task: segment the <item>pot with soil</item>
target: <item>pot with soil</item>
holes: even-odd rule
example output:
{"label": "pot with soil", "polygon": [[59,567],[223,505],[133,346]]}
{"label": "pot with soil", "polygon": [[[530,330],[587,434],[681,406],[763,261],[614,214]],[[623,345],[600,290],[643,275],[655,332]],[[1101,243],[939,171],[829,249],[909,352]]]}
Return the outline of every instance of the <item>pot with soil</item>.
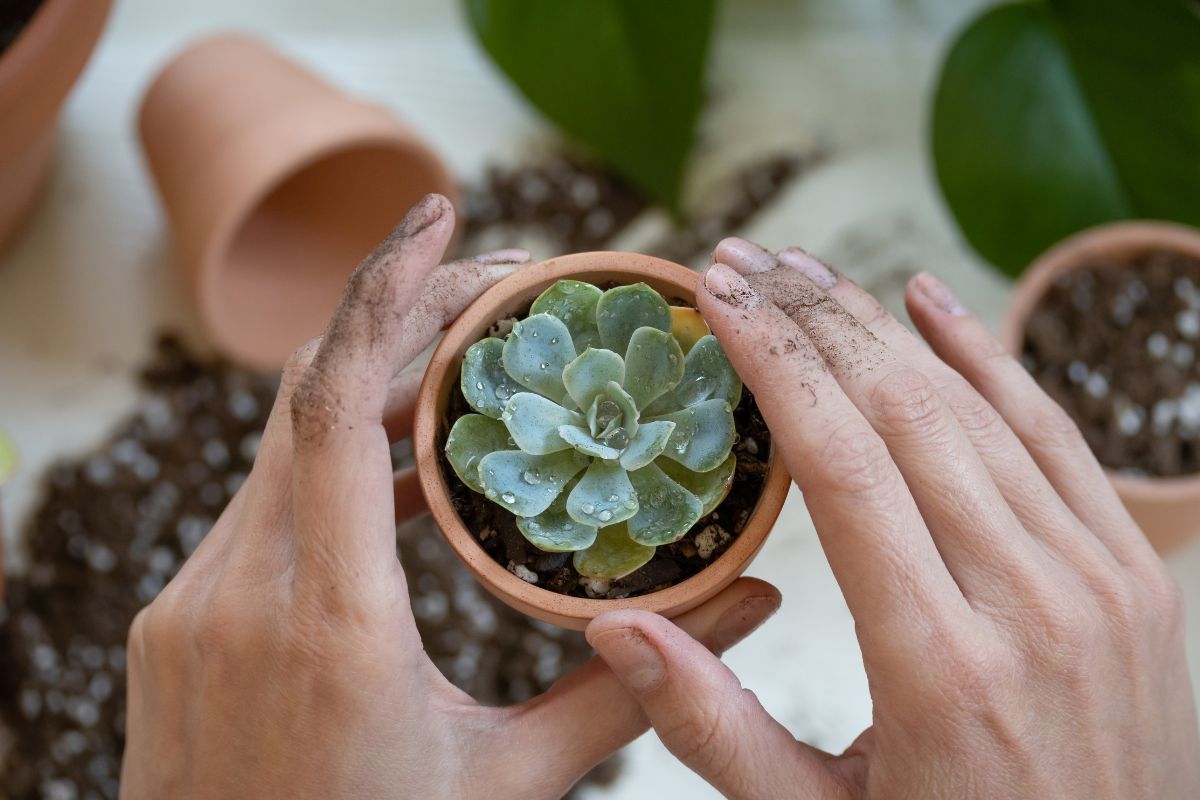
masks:
{"label": "pot with soil", "polygon": [[1167,552],[1200,532],[1200,279],[1200,230],[1169,223],[1138,221],[1102,225],[1065,240],[1035,261],[1020,280],[1002,325],[1002,340],[1012,353],[1017,354],[1042,387],[1073,416],[1127,508],[1160,554]]}
{"label": "pot with soil", "polygon": [[111,6],[111,0],[8,0],[0,5],[0,121],[0,228],[0,250],[8,243],[25,220],[48,173],[54,149],[54,132],[60,106],[81,72],[101,32]]}
{"label": "pot with soil", "polygon": [[548,622],[579,630],[602,611],[636,607],[674,617],[704,602],[742,573],[763,543],[782,506],[790,482],[755,403],[693,305],[697,274],[681,265],[634,253],[597,252],[563,256],[524,269],[486,292],[450,328],[433,355],[418,397],[414,441],[422,488],[432,514],[453,549],[486,588],[514,608]]}

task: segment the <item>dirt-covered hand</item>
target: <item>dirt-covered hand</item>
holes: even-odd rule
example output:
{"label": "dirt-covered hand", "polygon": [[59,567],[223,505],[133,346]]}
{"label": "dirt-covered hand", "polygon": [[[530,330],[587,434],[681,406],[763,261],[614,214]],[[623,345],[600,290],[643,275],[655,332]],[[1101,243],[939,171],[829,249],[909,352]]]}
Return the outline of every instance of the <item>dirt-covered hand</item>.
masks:
{"label": "dirt-covered hand", "polygon": [[698,287],[698,305],[756,399],[812,515],[821,543],[854,617],[873,701],[873,724],[841,756],[824,753],[793,739],[723,665],[663,620],[629,611],[604,615],[591,623],[588,638],[641,702],[661,738],[674,753],[730,798],[903,798],[1109,800],[1182,800],[1200,797],[1200,736],[1184,654],[1182,601],[1178,588],[1118,499],[1073,422],[942,285],[924,273],[907,286],[907,309],[932,351],[858,287],[798,249],[773,255],[744,240],[725,240]]}
{"label": "dirt-covered hand", "polygon": [[[513,708],[483,708],[444,679],[423,651],[396,551],[395,522],[424,510],[413,473],[393,474],[388,443],[408,435],[420,372],[403,369],[483,290],[528,262],[527,252],[509,250],[438,266],[453,229],[454,212],[446,199],[432,194],[420,203],[355,272],[324,336],[298,351],[288,365],[252,472],[206,539],[160,596],[135,619],[129,638],[127,739],[121,787],[124,798],[558,798],[587,770],[645,729],[645,716],[604,664],[595,658],[541,696]],[[779,605],[778,593],[761,581],[741,580],[679,622],[715,650],[737,641]]]}

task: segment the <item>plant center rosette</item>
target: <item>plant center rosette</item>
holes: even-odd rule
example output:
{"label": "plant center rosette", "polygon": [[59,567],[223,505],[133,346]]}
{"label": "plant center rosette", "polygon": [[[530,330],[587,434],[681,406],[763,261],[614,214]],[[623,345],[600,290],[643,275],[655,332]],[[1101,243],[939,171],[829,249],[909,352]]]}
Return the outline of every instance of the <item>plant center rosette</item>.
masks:
{"label": "plant center rosette", "polygon": [[742,395],[742,382],[696,309],[669,306],[659,293],[642,282],[605,290],[577,280],[560,280],[543,292],[504,338],[488,336],[467,349],[461,371],[461,391],[474,413],[459,417],[445,443],[446,457],[462,483],[513,514],[521,534],[541,551],[573,554],[573,566],[583,577],[619,579],[649,562],[657,547],[676,541],[726,497],[736,468],[734,410]]}

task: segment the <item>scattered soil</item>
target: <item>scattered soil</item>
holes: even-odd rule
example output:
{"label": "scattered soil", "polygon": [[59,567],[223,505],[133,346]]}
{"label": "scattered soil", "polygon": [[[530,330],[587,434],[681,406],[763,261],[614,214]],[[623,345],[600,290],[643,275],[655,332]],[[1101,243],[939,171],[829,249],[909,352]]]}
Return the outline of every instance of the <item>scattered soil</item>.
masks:
{"label": "scattered soil", "polygon": [[[137,411],[93,454],[55,466],[47,475],[43,499],[24,534],[29,551],[27,576],[12,579],[0,615],[0,753],[0,796],[14,800],[41,798],[116,799],[124,736],[126,633],[136,611],[152,600],[201,541],[251,468],[277,382],[217,361],[195,358],[174,339],[164,338],[142,377],[146,392]],[[425,521],[402,527],[396,544],[408,575],[414,613],[428,655],[450,680],[486,705],[508,705],[536,695],[592,654],[582,635],[537,623],[497,602],[475,582],[432,525]],[[614,775],[613,763],[600,767],[586,782],[605,782]]]}
{"label": "scattered soil", "polygon": [[751,393],[743,388],[742,400],[733,415],[738,438],[733,450],[738,457],[731,493],[715,510],[697,522],[678,542],[658,547],[650,562],[634,572],[612,582],[598,581],[583,577],[575,570],[570,553],[547,553],[532,545],[519,531],[512,513],[467,487],[458,479],[444,454],[445,439],[454,422],[464,414],[474,413],[457,387],[451,394],[445,422],[439,441],[443,474],[450,489],[450,499],[467,529],[475,535],[485,552],[495,561],[523,579],[555,593],[573,596],[610,599],[633,597],[665,589],[697,574],[726,550],[744,528],[759,500],[769,467],[770,435]]}
{"label": "scattered soil", "polygon": [[1200,472],[1200,361],[1196,360],[1200,337],[1200,260],[1171,252],[1153,251],[1126,263],[1096,262],[1062,275],[1044,296],[1027,321],[1022,360],[1038,382],[1076,420],[1097,457],[1106,466],[1125,473],[1156,476],[1174,476]]}
{"label": "scattered soil", "polygon": [[5,0],[4,6],[0,8],[0,55],[4,52],[16,39],[42,4],[43,0]]}

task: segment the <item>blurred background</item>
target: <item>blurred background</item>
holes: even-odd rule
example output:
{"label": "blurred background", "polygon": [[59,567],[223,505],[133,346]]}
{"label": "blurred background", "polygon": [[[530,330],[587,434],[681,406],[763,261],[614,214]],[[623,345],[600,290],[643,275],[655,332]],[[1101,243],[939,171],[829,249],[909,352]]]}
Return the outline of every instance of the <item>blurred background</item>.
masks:
{"label": "blurred background", "polygon": [[[124,628],[198,543],[249,467],[273,390],[270,356],[249,356],[223,332],[188,276],[201,245],[180,247],[179,218],[168,216],[138,137],[139,104],[163,65],[198,37],[233,31],[254,35],[347,94],[388,110],[433,153],[458,185],[462,250],[527,246],[537,259],[577,250],[629,248],[701,267],[718,238],[737,233],[772,249],[799,244],[867,287],[902,316],[902,286],[919,269],[937,273],[989,324],[999,326],[1016,276],[1054,241],[1090,225],[1124,217],[1157,217],[1195,224],[1200,198],[1200,101],[1171,78],[1200,52],[1196,3],[1156,0],[1146,19],[1183,19],[1170,36],[1148,27],[1164,63],[1147,66],[1139,47],[1114,48],[1110,60],[1088,56],[1125,12],[1100,10],[1086,20],[1075,3],[1046,3],[1061,38],[1046,39],[1039,16],[978,16],[997,4],[984,0],[753,0],[665,3],[643,13],[606,3],[646,27],[626,42],[589,42],[562,9],[537,22],[534,4],[398,0],[210,0],[200,5],[116,0],[93,55],[61,111],[48,178],[23,224],[0,253],[0,434],[0,506],[8,580],[0,631],[0,797],[114,798],[121,743]],[[852,622],[795,491],[751,573],[783,588],[782,612],[727,658],[742,680],[799,739],[839,752],[870,722],[870,704]],[[493,603],[461,571],[423,521],[399,537],[428,649],[451,678],[487,702],[512,702],[537,691],[587,654],[579,638],[525,620]],[[648,735],[576,792],[586,798],[707,797],[713,793]],[[1193,539],[1167,556],[1189,604],[1188,645],[1194,680],[1200,679],[1200,544]],[[621,54],[654,52],[627,72],[670,99],[649,119],[632,114]],[[1162,139],[1113,121],[1110,105],[1162,69],[1133,115]],[[1185,473],[1197,447],[1174,395],[1178,453],[1166,476]],[[0,157],[13,110],[5,105],[5,54],[0,52]],[[1136,364],[1089,365],[1114,386]],[[1156,467],[1122,462],[1112,468],[1154,477]],[[1143,421],[1158,412],[1152,397],[1139,405]]]}

